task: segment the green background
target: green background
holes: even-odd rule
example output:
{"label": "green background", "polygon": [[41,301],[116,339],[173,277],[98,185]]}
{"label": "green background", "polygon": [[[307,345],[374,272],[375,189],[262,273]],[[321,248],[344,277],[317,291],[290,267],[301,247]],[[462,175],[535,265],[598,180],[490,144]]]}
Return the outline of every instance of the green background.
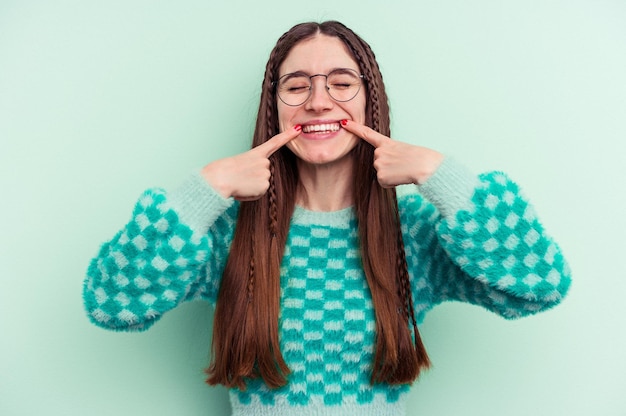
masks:
{"label": "green background", "polygon": [[510,322],[472,306],[451,303],[436,308],[425,320],[421,331],[435,366],[411,389],[408,415],[463,415],[500,416],[581,415],[622,416],[626,414],[625,249],[624,181],[626,177],[626,3],[620,0],[452,1],[320,1],[310,2],[120,1],[1,1],[0,6],[0,362],[0,415],[227,415],[230,410],[226,390],[204,386],[202,370],[207,364],[212,311],[200,301],[179,307],[148,332],[136,334],[106,332],[91,325],[83,313],[80,289],[87,264],[102,242],[111,237],[128,218],[135,200],[147,186],[172,188],[209,161],[248,149],[266,59],[278,36],[300,21],[339,19],[371,43],[382,67],[391,101],[393,136],[400,140],[428,146],[458,158],[474,171],[505,170],[520,183],[552,235],[556,238],[571,263],[575,280],[569,297],[560,307],[536,317]]}

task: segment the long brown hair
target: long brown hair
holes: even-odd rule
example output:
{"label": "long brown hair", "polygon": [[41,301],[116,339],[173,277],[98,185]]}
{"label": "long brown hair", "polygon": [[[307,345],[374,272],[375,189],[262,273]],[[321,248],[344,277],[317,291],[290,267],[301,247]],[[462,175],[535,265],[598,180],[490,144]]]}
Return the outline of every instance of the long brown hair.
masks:
{"label": "long brown hair", "polygon": [[[246,388],[245,379],[261,377],[270,389],[283,386],[290,371],[284,360],[279,346],[280,268],[299,180],[295,156],[284,146],[270,157],[271,180],[267,194],[259,200],[241,203],[235,233],[226,267],[223,275],[214,317],[211,364],[207,372],[209,385],[222,384],[228,387]],[[372,383],[404,384],[415,380],[422,369],[431,365],[417,328],[400,224],[395,190],[382,188],[378,183],[373,163],[374,148],[364,141],[359,141],[352,152],[355,159],[353,194],[360,239],[363,267],[371,293],[376,317],[376,347],[371,379]],[[366,124],[386,136],[390,135],[389,108],[381,73],[372,50],[366,42],[340,22],[330,21],[322,23],[304,23],[294,26],[280,38],[271,53],[266,68],[252,146],[258,146],[279,132],[276,97],[272,82],[277,80],[279,67],[296,44],[319,34],[336,37],[343,41],[365,77],[366,101]],[[409,328],[409,319],[412,325],[413,337]],[[390,250],[398,254],[389,257]]]}

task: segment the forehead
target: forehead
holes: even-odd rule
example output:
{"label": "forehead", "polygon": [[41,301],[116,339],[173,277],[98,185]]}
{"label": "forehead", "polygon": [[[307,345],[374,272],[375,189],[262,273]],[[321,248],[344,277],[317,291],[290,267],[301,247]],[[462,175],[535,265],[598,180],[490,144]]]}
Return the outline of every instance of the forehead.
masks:
{"label": "forehead", "polygon": [[339,38],[320,34],[315,37],[301,41],[293,47],[279,68],[279,75],[300,71],[311,74],[323,73],[327,73],[336,68],[349,68],[359,71],[359,67],[357,63],[350,54],[346,46]]}

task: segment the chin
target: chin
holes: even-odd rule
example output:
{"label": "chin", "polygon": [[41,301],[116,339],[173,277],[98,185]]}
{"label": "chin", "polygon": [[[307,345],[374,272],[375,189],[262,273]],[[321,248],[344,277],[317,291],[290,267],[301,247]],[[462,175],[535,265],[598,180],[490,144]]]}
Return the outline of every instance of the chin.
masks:
{"label": "chin", "polygon": [[358,142],[357,138],[352,138],[342,145],[323,141],[307,141],[303,143],[290,143],[286,146],[295,154],[297,158],[303,162],[318,165],[332,164],[344,161],[352,158],[348,157]]}

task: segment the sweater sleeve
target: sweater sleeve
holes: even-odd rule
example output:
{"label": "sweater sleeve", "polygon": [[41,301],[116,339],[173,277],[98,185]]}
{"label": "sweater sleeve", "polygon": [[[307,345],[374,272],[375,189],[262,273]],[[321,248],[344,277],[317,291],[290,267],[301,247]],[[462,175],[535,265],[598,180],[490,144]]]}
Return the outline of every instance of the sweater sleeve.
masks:
{"label": "sweater sleeve", "polygon": [[419,188],[427,201],[417,195],[407,199],[409,208],[405,213],[412,212],[405,225],[407,252],[414,280],[416,311],[423,317],[424,312],[435,304],[448,300],[457,300],[479,305],[510,319],[525,316],[551,308],[563,299],[571,283],[570,270],[558,246],[545,231],[532,206],[520,191],[519,187],[502,172],[491,172],[475,177],[454,161],[446,160],[435,175]]}
{"label": "sweater sleeve", "polygon": [[168,193],[160,189],[149,189],[143,193],[136,204],[129,222],[108,242],[102,245],[96,257],[91,260],[83,286],[83,300],[89,318],[95,325],[114,330],[143,330],[148,328],[166,312],[187,300],[202,298],[214,303],[219,289],[219,284],[229,249],[235,222],[237,205],[216,193],[199,175],[195,174],[176,191]]}

